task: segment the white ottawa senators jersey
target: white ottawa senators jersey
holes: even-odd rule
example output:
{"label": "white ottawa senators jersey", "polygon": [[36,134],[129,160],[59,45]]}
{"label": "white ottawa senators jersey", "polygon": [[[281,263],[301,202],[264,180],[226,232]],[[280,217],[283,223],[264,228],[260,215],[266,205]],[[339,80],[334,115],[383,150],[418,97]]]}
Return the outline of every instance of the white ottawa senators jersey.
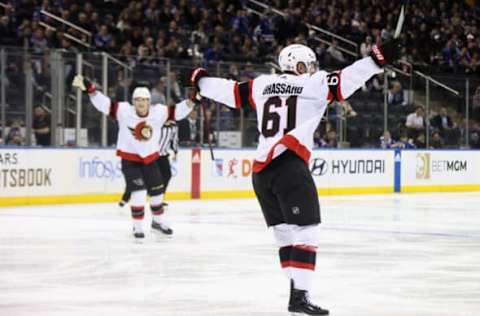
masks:
{"label": "white ottawa senators jersey", "polygon": [[193,101],[186,100],[172,106],[150,106],[148,114],[144,117],[139,116],[136,112],[135,108],[127,102],[112,103],[110,99],[99,91],[89,97],[94,106],[101,112],[110,116],[118,121],[119,127],[117,146],[117,155],[126,160],[139,162],[148,164],[155,160],[159,157],[158,146],[160,139],[161,129],[164,123],[168,120],[179,120],[187,116],[193,108]]}
{"label": "white ottawa senators jersey", "polygon": [[219,78],[205,77],[199,80],[200,94],[230,107],[249,106],[257,110],[258,130],[260,134],[259,141],[253,168],[253,172],[259,172],[264,168],[275,158],[287,149],[291,150],[308,163],[313,145],[313,135],[320,122],[328,104],[334,100],[342,101],[359,88],[374,75],[383,72],[383,69],[378,67],[371,58],[367,57],[358,61],[338,72],[328,73],[320,70],[312,75],[307,74],[299,75],[287,74],[275,75],[262,75],[247,82],[238,83],[234,81]]}

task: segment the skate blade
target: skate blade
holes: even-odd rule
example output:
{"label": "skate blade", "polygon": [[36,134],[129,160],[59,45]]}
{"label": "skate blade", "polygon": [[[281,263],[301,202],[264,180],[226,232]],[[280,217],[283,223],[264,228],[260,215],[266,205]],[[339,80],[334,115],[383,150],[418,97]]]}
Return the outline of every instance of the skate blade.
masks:
{"label": "skate blade", "polygon": [[151,232],[154,234],[158,236],[164,236],[162,237],[172,238],[173,236],[173,232],[172,234],[168,234],[156,229],[153,229],[152,227]]}
{"label": "skate blade", "polygon": [[[303,316],[307,315],[307,314],[299,312],[289,312],[290,314],[290,316]],[[324,315],[328,315],[330,314],[326,314]]]}

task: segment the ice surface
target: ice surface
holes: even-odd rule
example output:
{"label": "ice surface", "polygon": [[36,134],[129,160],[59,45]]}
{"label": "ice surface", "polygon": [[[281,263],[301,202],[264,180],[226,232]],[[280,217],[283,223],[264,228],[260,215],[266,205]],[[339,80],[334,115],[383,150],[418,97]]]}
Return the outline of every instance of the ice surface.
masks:
{"label": "ice surface", "polygon": [[[287,315],[288,282],[281,271],[272,234],[265,226],[257,201],[245,199],[220,201],[171,201],[168,214],[174,230],[173,238],[148,231],[145,241],[137,242],[132,238],[129,208],[119,209],[115,204],[94,204],[0,208],[0,316],[41,315],[189,315]],[[480,192],[470,193],[413,194],[396,195],[320,197],[323,221],[313,295],[313,301],[330,310],[333,316],[407,316],[480,315]]]}

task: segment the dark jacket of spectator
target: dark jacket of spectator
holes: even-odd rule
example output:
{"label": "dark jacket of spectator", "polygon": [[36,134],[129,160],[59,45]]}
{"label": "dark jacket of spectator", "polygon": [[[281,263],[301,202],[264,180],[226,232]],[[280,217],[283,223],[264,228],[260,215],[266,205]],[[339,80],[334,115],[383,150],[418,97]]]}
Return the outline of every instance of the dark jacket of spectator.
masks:
{"label": "dark jacket of spectator", "polygon": [[434,149],[439,149],[444,148],[444,142],[439,133],[438,132],[434,132],[432,135],[432,139],[430,141],[430,147]]}
{"label": "dark jacket of spectator", "polygon": [[199,143],[200,139],[200,123],[197,117],[197,113],[194,109],[188,117],[184,119],[177,122],[178,128],[178,136],[180,144],[186,146],[192,146]]}
{"label": "dark jacket of spectator", "polygon": [[37,145],[46,146],[50,146],[51,142],[51,135],[50,130],[51,122],[50,115],[48,115],[42,107],[36,107],[35,110],[33,123],[33,127],[35,134],[36,141]]}
{"label": "dark jacket of spectator", "polygon": [[444,114],[439,114],[433,117],[431,121],[431,125],[435,128],[442,132],[446,129],[450,129],[454,127],[454,124],[450,116],[449,117],[446,113]]}
{"label": "dark jacket of spectator", "polygon": [[476,132],[471,133],[470,138],[470,148],[475,149],[480,149],[480,132],[474,131]]}

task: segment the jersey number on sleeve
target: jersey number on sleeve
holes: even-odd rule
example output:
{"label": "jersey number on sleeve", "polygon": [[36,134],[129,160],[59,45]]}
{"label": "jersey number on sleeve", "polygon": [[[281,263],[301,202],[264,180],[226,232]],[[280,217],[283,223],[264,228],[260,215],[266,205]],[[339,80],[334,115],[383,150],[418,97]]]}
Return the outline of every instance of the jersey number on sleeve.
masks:
{"label": "jersey number on sleeve", "polygon": [[[262,134],[266,137],[271,137],[277,134],[280,128],[280,121],[281,117],[279,113],[272,111],[271,107],[278,108],[282,106],[282,100],[279,96],[270,97],[265,103],[263,109],[262,128]],[[286,134],[290,131],[295,128],[296,120],[296,116],[297,96],[293,95],[286,98],[285,104],[288,108],[287,115],[287,122],[286,127],[283,131],[284,134]]]}

